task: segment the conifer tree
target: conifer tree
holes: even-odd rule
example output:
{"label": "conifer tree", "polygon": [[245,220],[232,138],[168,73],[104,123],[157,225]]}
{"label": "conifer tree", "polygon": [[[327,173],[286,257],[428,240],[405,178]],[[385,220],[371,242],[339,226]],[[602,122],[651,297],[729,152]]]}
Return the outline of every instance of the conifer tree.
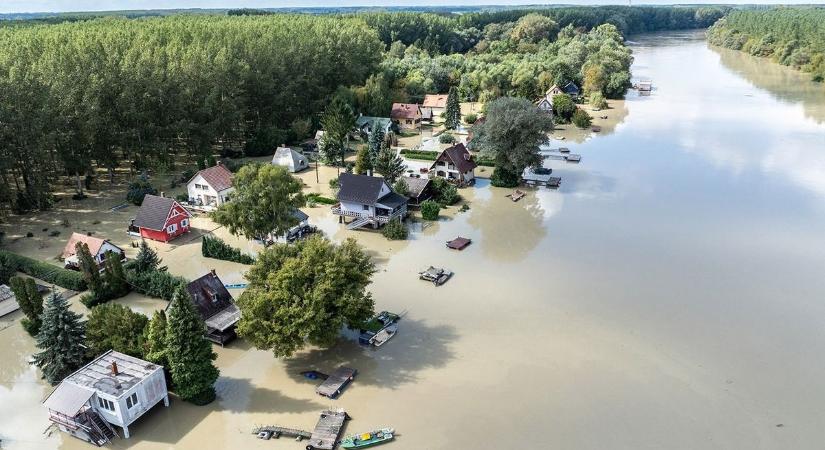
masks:
{"label": "conifer tree", "polygon": [[385,141],[385,134],[381,128],[378,121],[375,121],[371,126],[372,132],[369,137],[369,141],[368,145],[369,151],[369,165],[368,169],[372,170]]}
{"label": "conifer tree", "polygon": [[374,165],[375,171],[383,176],[386,180],[391,185],[403,174],[406,167],[402,158],[396,154],[396,152],[384,144],[376,158]]}
{"label": "conifer tree", "polygon": [[460,109],[460,105],[456,88],[452,86],[449,91],[446,107],[445,116],[445,127],[448,129],[456,129],[460,124],[461,114]]}
{"label": "conifer tree", "polygon": [[110,298],[119,298],[129,293],[130,287],[126,279],[120,255],[107,250],[105,262],[105,279],[107,292]]}
{"label": "conifer tree", "polygon": [[166,352],[176,394],[183,399],[198,405],[204,405],[214,400],[215,396],[214,384],[220,373],[213,363],[217,356],[212,350],[211,343],[204,338],[206,330],[205,324],[198,314],[184,285],[180,285],[176,291],[169,309]]}
{"label": "conifer tree", "polygon": [[42,323],[36,341],[36,345],[41,351],[33,356],[32,363],[41,369],[44,378],[50,383],[54,385],[83,365],[85,361],[86,347],[84,343],[85,337],[85,327],[80,315],[70,310],[68,301],[57,293],[52,293],[47,300],[46,308],[42,316]]}
{"label": "conifer tree", "polygon": [[148,244],[145,240],[142,240],[138,254],[135,259],[133,266],[136,271],[140,273],[155,270],[165,271],[166,267],[160,267],[161,260],[156,253]]}
{"label": "conifer tree", "polygon": [[26,317],[21,321],[23,327],[30,335],[35,336],[38,334],[41,324],[41,316],[43,312],[43,301],[42,297],[38,291],[34,279],[30,278],[12,277],[10,281],[10,287],[22,311]]}
{"label": "conifer tree", "polygon": [[82,242],[78,242],[75,248],[78,259],[81,272],[93,297],[98,298],[102,297],[103,295],[104,286],[102,278],[100,275],[99,268],[89,250],[88,245]]}
{"label": "conifer tree", "polygon": [[168,371],[168,361],[166,348],[167,342],[167,329],[168,331],[167,319],[164,310],[160,310],[155,312],[149,323],[145,339],[145,346],[144,355],[147,360],[156,364],[164,366]]}

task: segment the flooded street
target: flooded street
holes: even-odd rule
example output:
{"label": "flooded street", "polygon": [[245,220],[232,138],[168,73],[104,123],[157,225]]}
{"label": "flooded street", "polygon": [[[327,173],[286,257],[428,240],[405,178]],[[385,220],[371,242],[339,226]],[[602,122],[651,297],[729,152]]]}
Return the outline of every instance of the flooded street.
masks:
{"label": "flooded street", "polygon": [[[254,425],[272,424],[311,429],[323,407],[344,407],[353,418],[346,431],[359,432],[391,425],[399,434],[391,449],[782,449],[820,449],[825,436],[825,232],[825,86],[787,68],[730,51],[709,48],[700,32],[638,36],[633,39],[635,79],[652,78],[655,90],[648,98],[631,91],[622,106],[623,122],[585,141],[564,143],[583,158],[579,165],[546,161],[563,180],[560,190],[532,190],[516,204],[482,178],[476,187],[459,191],[471,209],[462,213],[451,207],[438,223],[414,223],[410,241],[388,241],[378,233],[345,231],[326,207],[306,208],[311,221],[335,241],[355,236],[374,256],[379,269],[371,286],[377,309],[405,313],[398,336],[379,350],[366,350],[347,339],[328,350],[311,350],[282,361],[239,340],[218,351],[218,400],[202,408],[173,399],[170,408],[157,407],[130,428],[132,439],[116,439],[111,448],[140,450],[225,448],[297,450],[305,446],[289,439],[262,441],[250,434]],[[43,434],[49,423],[40,401],[50,390],[26,362],[35,349],[33,341],[19,326],[19,312],[0,321],[0,438],[4,449],[89,449],[89,444],[57,432]],[[214,267],[226,283],[242,282],[244,265],[200,258],[200,240],[161,249],[160,255],[171,272],[194,279]],[[337,401],[319,397],[299,372],[313,368],[327,373],[343,363],[360,373]],[[417,279],[417,272],[430,265],[444,266],[457,274],[439,288]],[[147,314],[164,304],[132,293],[119,301]],[[474,240],[465,251],[446,250],[444,242],[460,235]],[[255,245],[230,236],[222,229],[214,232],[246,251],[256,251]],[[301,176],[311,188],[325,193],[327,172],[316,187],[314,171]],[[194,227],[209,230],[209,219],[198,218]]]}

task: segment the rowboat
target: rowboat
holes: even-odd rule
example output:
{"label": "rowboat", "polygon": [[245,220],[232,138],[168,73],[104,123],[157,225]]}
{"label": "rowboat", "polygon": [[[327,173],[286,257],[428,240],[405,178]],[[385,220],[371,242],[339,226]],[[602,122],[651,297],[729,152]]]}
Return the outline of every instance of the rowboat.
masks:
{"label": "rowboat", "polygon": [[358,449],[370,447],[388,442],[394,439],[394,429],[390,428],[384,428],[372,432],[359,434],[354,436],[348,436],[340,442],[340,447],[346,449]]}
{"label": "rowboat", "polygon": [[398,329],[398,325],[394,323],[389,325],[381,330],[374,336],[369,339],[369,344],[373,345],[376,347],[380,347],[389,340],[397,333]]}
{"label": "rowboat", "polygon": [[453,274],[451,271],[444,269],[431,266],[429,268],[419,273],[419,278],[422,280],[429,281],[438,286],[443,284],[450,279]]}

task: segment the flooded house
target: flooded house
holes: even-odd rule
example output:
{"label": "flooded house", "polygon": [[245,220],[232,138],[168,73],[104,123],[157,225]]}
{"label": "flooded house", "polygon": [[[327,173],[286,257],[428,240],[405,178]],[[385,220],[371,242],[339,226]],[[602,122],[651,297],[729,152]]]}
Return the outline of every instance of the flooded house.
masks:
{"label": "flooded house", "polygon": [[461,185],[465,185],[474,183],[474,171],[477,166],[470,153],[466,148],[464,144],[459,143],[442,151],[430,167],[429,171],[430,175],[444,178],[451,182]]}
{"label": "flooded house", "polygon": [[354,219],[346,225],[348,229],[354,229],[369,225],[376,229],[381,226],[396,218],[403,219],[407,214],[407,197],[395,193],[383,177],[377,177],[342,173],[339,178],[340,187],[337,195],[338,203],[332,207],[332,213],[339,216],[339,221],[343,223],[346,216]]}
{"label": "flooded house", "polygon": [[20,309],[20,307],[13,292],[10,287],[4,284],[0,284],[0,317],[10,314]]}
{"label": "flooded house", "polygon": [[290,173],[294,173],[299,172],[308,168],[308,160],[306,156],[296,151],[289,147],[281,146],[276,151],[271,161],[273,165],[285,167]]}
{"label": "flooded house", "polygon": [[141,237],[163,242],[168,242],[185,233],[190,231],[191,214],[179,203],[174,199],[161,196],[146,195],[136,216],[130,224],[129,231]]}
{"label": "flooded house", "polygon": [[423,117],[422,110],[418,104],[394,103],[393,102],[391,112],[391,120],[398,125],[401,130],[413,130],[418,128],[421,123]]}
{"label": "flooded house", "polygon": [[447,94],[426,94],[423,101],[421,106],[422,110],[427,110],[431,113],[431,117],[435,117],[439,116],[446,111],[448,96]]}
{"label": "flooded house", "polygon": [[162,366],[117,352],[110,350],[77,371],[65,378],[43,402],[49,413],[49,420],[64,432],[98,446],[104,445],[118,435],[114,427],[121,428],[125,439],[130,437],[129,426],[149,410],[162,401],[165,407],[169,405],[168,392]]}
{"label": "flooded house", "polygon": [[409,201],[407,203],[409,208],[419,208],[421,203],[431,198],[432,194],[431,181],[427,178],[406,176],[400,179],[404,181],[408,188],[407,196]]}
{"label": "flooded house", "polygon": [[571,82],[567,82],[561,86],[555,84],[549,88],[546,92],[545,97],[550,98],[552,103],[552,97],[562,94],[566,94],[574,98],[578,97],[581,93],[580,89],[575,83]]}
{"label": "flooded house", "polygon": [[108,252],[111,252],[122,260],[125,259],[125,253],[123,249],[112,243],[108,240],[75,232],[73,232],[64,249],[61,255],[66,268],[76,269],[79,268],[79,259],[77,255],[77,245],[81,243],[86,244],[94,260],[99,266],[103,266]]}
{"label": "flooded house", "polygon": [[232,172],[222,164],[218,163],[217,165],[198,171],[187,183],[187,191],[189,202],[193,205],[207,209],[214,209],[228,201],[231,193],[234,189],[232,180],[233,176]]}
{"label": "flooded house", "polygon": [[356,128],[359,132],[367,135],[371,135],[374,127],[378,127],[385,135],[391,131],[392,125],[392,119],[388,118],[365,116],[359,116],[356,120]]}
{"label": "flooded house", "polygon": [[233,298],[224,284],[213,269],[205,275],[187,284],[187,290],[200,316],[205,322],[207,329],[206,338],[222,346],[236,338],[235,327],[240,318],[240,311],[235,303]]}

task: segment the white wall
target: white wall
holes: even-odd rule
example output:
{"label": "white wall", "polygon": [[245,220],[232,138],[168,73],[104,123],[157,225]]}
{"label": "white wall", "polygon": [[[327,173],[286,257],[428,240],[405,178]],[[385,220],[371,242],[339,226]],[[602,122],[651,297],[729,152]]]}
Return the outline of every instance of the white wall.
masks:
{"label": "white wall", "polygon": [[[226,202],[226,198],[235,189],[231,187],[222,191],[218,192],[211,186],[206,181],[199,173],[187,185],[187,193],[189,198],[197,200],[200,199],[202,204],[206,204],[205,196],[211,196],[216,198],[217,207]],[[198,189],[195,185],[207,186],[207,189]]]}

